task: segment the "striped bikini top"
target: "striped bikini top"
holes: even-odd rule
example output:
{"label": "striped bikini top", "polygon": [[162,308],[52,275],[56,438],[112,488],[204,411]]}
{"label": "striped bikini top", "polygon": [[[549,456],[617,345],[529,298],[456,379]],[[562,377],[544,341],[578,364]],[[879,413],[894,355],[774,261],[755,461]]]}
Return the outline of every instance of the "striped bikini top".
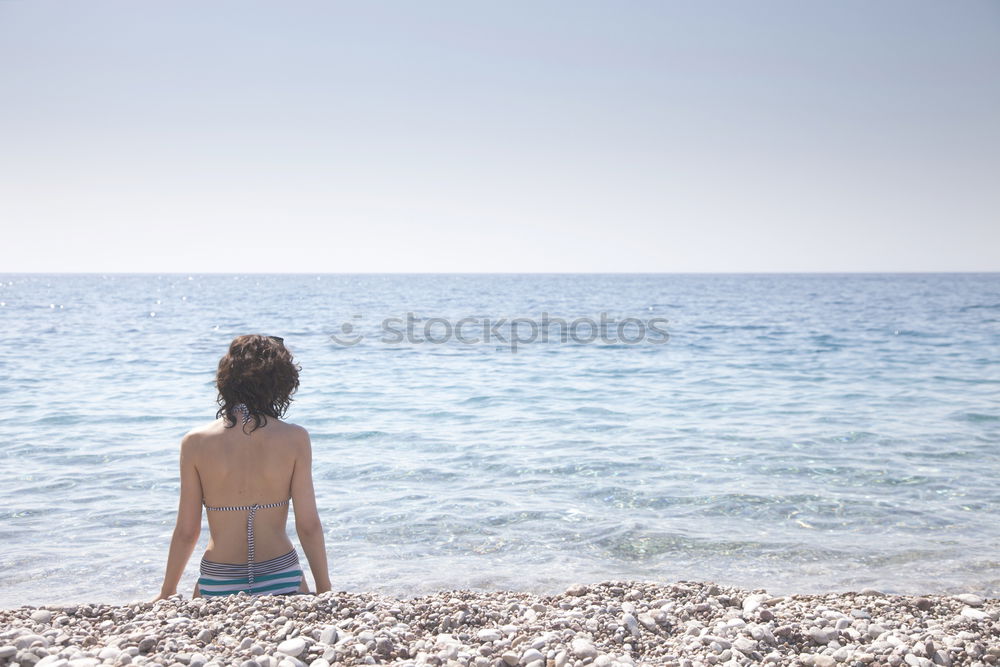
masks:
{"label": "striped bikini top", "polygon": [[253,528],[256,511],[260,509],[266,509],[279,507],[288,505],[291,499],[285,499],[287,500],[268,504],[255,504],[248,506],[235,506],[209,507],[206,502],[204,505],[207,511],[244,511],[248,512],[247,519],[247,543],[248,547],[247,564],[249,588],[252,588],[254,581],[254,563],[255,559],[254,536]]}

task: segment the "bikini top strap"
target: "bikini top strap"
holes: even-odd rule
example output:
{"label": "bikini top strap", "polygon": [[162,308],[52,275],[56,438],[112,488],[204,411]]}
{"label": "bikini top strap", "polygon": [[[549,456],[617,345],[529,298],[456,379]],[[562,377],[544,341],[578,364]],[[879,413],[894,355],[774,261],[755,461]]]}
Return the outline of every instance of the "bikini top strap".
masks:
{"label": "bikini top strap", "polygon": [[288,505],[291,499],[286,499],[286,500],[269,504],[259,505],[257,504],[249,506],[233,506],[211,507],[203,500],[204,505],[206,510],[211,511],[246,511],[273,508]]}

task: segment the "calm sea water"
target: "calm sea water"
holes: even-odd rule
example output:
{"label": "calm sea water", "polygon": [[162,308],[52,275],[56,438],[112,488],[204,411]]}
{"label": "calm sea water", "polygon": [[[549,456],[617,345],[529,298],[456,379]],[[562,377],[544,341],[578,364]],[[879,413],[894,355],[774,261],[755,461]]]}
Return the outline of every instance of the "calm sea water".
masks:
{"label": "calm sea water", "polygon": [[[890,592],[1000,592],[1000,274],[872,275],[3,275],[0,290],[0,480],[0,605],[150,599],[159,589],[177,502],[177,444],[187,429],[214,418],[213,370],[232,336],[250,331],[282,335],[303,369],[301,390],[287,417],[312,432],[316,487],[335,590],[375,590],[401,595],[458,587],[554,591],[573,581],[698,579],[790,593],[877,587]],[[564,343],[557,328],[512,350],[508,323],[483,342],[482,322],[522,317],[517,333],[527,340],[545,312],[550,318],[608,320],[605,339],[592,341],[583,322]],[[414,341],[387,332],[382,320],[409,314]],[[190,593],[207,536],[207,527],[181,584]],[[653,317],[667,333],[635,342]],[[466,319],[461,343],[448,328]]]}

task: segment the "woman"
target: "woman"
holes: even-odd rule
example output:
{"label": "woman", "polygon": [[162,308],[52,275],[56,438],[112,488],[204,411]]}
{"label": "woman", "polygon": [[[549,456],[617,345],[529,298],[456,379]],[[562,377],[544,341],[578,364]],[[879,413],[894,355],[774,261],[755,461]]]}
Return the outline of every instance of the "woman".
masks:
{"label": "woman", "polygon": [[216,421],[188,432],[181,441],[180,456],[181,487],[178,514],[159,600],[176,593],[177,584],[197,542],[201,527],[201,507],[206,506],[211,538],[202,560],[194,597],[235,594],[241,591],[253,594],[309,593],[296,553],[285,531],[289,502],[294,506],[296,531],[312,571],[318,594],[330,590],[323,531],[317,510],[311,472],[311,443],[306,429],[281,420],[299,383],[297,365],[279,337],[246,334],[233,340],[226,355],[220,360],[216,379],[219,406]]}

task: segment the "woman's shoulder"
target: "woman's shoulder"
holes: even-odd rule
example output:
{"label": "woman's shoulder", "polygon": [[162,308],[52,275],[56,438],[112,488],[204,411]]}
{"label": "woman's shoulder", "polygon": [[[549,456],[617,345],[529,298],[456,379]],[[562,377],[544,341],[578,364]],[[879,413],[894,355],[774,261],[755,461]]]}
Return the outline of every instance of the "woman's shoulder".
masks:
{"label": "woman's shoulder", "polygon": [[181,439],[181,449],[190,451],[211,436],[217,423],[211,422],[194,427],[183,435]]}
{"label": "woman's shoulder", "polygon": [[276,422],[280,428],[284,430],[286,435],[297,441],[304,442],[309,442],[309,433],[307,429],[301,425],[290,422],[277,420]]}
{"label": "woman's shoulder", "polygon": [[286,421],[280,420],[277,422],[284,426],[294,430],[303,434],[307,434],[308,432],[306,428],[298,424]]}
{"label": "woman's shoulder", "polygon": [[183,436],[183,440],[197,440],[214,434],[223,432],[225,429],[223,421],[221,418],[213,421],[204,423],[191,429]]}

